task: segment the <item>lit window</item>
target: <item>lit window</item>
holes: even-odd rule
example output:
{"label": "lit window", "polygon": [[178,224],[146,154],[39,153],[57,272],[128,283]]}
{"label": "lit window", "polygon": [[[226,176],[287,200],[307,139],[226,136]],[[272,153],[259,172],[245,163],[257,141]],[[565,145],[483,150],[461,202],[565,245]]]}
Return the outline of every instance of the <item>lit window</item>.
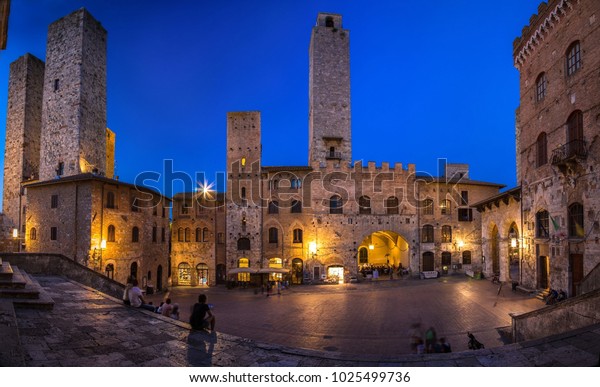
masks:
{"label": "lit window", "polygon": [[451,243],[452,241],[452,227],[448,225],[444,225],[446,226],[442,226],[442,242],[445,243]]}

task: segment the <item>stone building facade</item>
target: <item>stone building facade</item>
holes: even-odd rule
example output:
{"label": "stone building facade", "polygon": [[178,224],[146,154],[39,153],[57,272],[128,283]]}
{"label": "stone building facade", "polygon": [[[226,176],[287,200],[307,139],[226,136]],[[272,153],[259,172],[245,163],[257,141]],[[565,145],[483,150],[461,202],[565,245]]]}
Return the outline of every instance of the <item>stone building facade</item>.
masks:
{"label": "stone building facade", "polygon": [[15,251],[58,253],[124,283],[129,275],[136,277],[143,286],[166,287],[169,273],[169,222],[170,200],[157,192],[113,179],[116,135],[106,127],[106,31],[86,9],[80,9],[51,24],[48,30],[46,63],[28,54],[20,58],[11,65],[5,156],[5,179],[3,198],[4,209],[3,228],[8,224],[15,228],[16,249],[11,248],[11,236],[3,235],[7,242],[0,245]]}
{"label": "stone building facade", "polygon": [[[183,195],[176,195],[174,202],[172,269],[182,266],[179,283],[216,283],[212,278],[222,278],[224,264],[228,280],[259,283],[265,280],[289,280],[293,285],[325,278],[342,281],[377,268],[401,267],[417,276],[421,271],[460,272],[482,269],[482,251],[480,233],[481,217],[471,204],[497,194],[502,185],[470,180],[467,165],[448,164],[441,177],[417,176],[414,165],[367,162],[352,163],[349,31],[343,28],[341,15],[320,13],[312,30],[309,51],[309,158],[306,166],[262,166],[261,123],[260,112],[232,112],[227,115],[227,185],[223,216],[216,212],[217,223],[226,225],[224,260],[219,255],[222,248],[217,241],[201,242],[194,238],[194,230],[206,229],[212,233],[213,213],[202,215],[192,209],[178,210],[197,204],[184,205]],[[208,275],[193,267],[191,262],[208,268]],[[213,255],[220,257],[213,261],[205,259]],[[427,238],[423,238],[423,229],[427,230]]]}
{"label": "stone building facade", "polygon": [[[600,181],[599,177],[600,149],[600,85],[597,80],[600,75],[600,2],[593,0],[555,0],[541,3],[520,36],[513,43],[514,63],[520,74],[520,104],[516,114],[517,177],[520,184],[503,204],[499,203],[493,208],[491,200],[478,207],[483,210],[483,235],[497,225],[500,235],[500,254],[502,263],[516,255],[520,261],[520,282],[524,287],[564,289],[571,296],[577,294],[577,285],[600,264]],[[512,278],[506,265],[500,265],[501,278]],[[489,237],[487,249],[492,249],[493,237]],[[508,253],[502,245],[509,247],[514,253]]]}

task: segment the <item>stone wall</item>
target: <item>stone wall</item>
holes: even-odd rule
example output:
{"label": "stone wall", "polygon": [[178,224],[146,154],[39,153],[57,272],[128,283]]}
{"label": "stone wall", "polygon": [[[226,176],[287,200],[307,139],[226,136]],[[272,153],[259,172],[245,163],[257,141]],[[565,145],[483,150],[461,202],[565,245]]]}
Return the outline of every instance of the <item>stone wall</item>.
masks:
{"label": "stone wall", "polygon": [[102,174],[106,172],[106,30],[84,9],[80,9],[51,24],[48,31],[44,93],[44,100],[42,112],[42,133],[40,161],[40,180],[49,180],[55,178],[60,162],[64,165],[63,176],[69,176],[96,170]]}
{"label": "stone wall", "polygon": [[[334,154],[333,158],[339,163],[352,163],[350,80],[350,35],[348,30],[342,28],[342,15],[320,13],[317,18],[317,25],[313,26],[309,49],[309,165],[318,166],[328,158],[330,147],[340,155]],[[330,20],[330,26],[326,20]]]}
{"label": "stone wall", "polygon": [[117,298],[121,299],[124,291],[124,285],[90,269],[60,254],[28,253],[1,253],[0,258],[4,261],[9,262],[12,266],[16,266],[30,274],[35,275],[52,275],[63,276],[87,286],[91,287],[99,291]]}
{"label": "stone wall", "polygon": [[541,338],[552,335],[566,332],[592,325],[600,322],[600,289],[598,289],[578,297],[567,299],[556,304],[531,312],[519,315],[512,315],[512,333],[514,342],[519,342]]}
{"label": "stone wall", "polygon": [[30,54],[26,54],[10,64],[7,118],[6,129],[3,198],[3,211],[7,218],[7,224],[12,227],[19,228],[21,218],[20,212],[25,199],[21,197],[21,181],[37,178],[39,173],[41,124],[42,98],[44,79],[44,62]]}
{"label": "stone wall", "polygon": [[[541,4],[536,15],[532,16],[530,25],[523,28],[523,36],[515,40],[514,47],[515,66],[520,70],[520,106],[517,113],[518,180],[522,183],[523,221],[534,226],[525,230],[525,237],[533,241],[535,260],[548,259],[549,286],[558,289],[563,288],[572,296],[578,282],[600,262],[600,226],[600,178],[598,166],[600,162],[600,87],[597,80],[600,75],[600,28],[600,2],[593,0],[565,0]],[[569,226],[569,206],[580,203],[583,207],[582,233],[575,233]],[[571,74],[567,74],[567,53],[575,42],[579,42],[580,67]],[[547,211],[551,219],[549,235],[536,235],[536,213]],[[575,112],[582,112],[582,126],[580,135],[569,131],[568,120]],[[542,275],[539,265],[528,280],[532,283],[539,283]],[[584,140],[574,145],[569,141],[574,138]],[[543,157],[544,143],[547,157]],[[545,93],[539,93],[542,84]]]}

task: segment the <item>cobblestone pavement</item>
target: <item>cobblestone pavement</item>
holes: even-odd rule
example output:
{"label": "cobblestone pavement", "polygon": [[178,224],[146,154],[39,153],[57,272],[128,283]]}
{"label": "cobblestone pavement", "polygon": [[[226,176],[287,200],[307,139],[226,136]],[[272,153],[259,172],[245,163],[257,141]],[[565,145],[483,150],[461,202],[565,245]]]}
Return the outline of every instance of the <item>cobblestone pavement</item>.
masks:
{"label": "cobblestone pavement", "polygon": [[[398,355],[405,328],[400,326],[404,322],[421,318],[422,323],[436,326],[440,333],[452,338],[458,328],[473,329],[484,343],[495,334],[495,321],[507,326],[508,320],[504,315],[515,308],[525,308],[537,301],[503,290],[494,308],[497,290],[487,291],[491,284],[484,281],[469,281],[449,279],[439,282],[416,281],[410,284],[354,285],[350,288],[300,287],[278,296],[262,297],[247,291],[212,289],[206,291],[218,314],[217,334],[191,331],[188,324],[145,311],[123,306],[120,301],[60,277],[36,277],[57,303],[52,311],[20,309],[16,311],[20,338],[27,366],[457,366],[542,366],[597,365],[600,348],[600,325],[546,339],[499,347],[490,339],[485,350],[423,355]],[[190,300],[198,295],[198,288],[180,292],[176,289],[171,294],[185,300],[184,293],[189,292]],[[362,347],[352,341],[357,341],[370,350],[352,352]],[[456,335],[455,352],[462,341]],[[239,332],[227,332],[241,327]]]}

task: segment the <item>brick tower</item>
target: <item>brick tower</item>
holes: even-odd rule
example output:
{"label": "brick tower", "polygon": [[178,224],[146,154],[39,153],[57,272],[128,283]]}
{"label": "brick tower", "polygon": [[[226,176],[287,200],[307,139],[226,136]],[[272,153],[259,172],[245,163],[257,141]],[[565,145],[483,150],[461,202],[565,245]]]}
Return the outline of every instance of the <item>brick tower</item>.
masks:
{"label": "brick tower", "polygon": [[40,147],[42,96],[44,77],[44,62],[29,53],[15,60],[10,66],[5,151],[3,198],[3,211],[12,227],[16,227],[20,224],[19,219],[21,203],[21,182],[38,176],[40,157]]}
{"label": "brick tower", "polygon": [[309,166],[324,164],[326,160],[333,160],[335,164],[352,161],[351,148],[351,121],[349,31],[342,29],[342,15],[319,13],[316,25],[312,30],[309,52]]}
{"label": "brick tower", "polygon": [[49,26],[47,44],[43,107],[42,108],[42,128],[40,162],[40,180],[48,180],[60,176],[68,176],[87,172],[106,173],[106,30],[92,16],[86,9],[80,9],[60,19]]}
{"label": "brick tower", "polygon": [[261,125],[260,112],[230,112],[227,116],[227,167],[228,173],[227,196],[228,207],[227,216],[228,233],[227,244],[227,253],[229,269],[237,267],[240,259],[248,259],[251,268],[257,268],[260,264],[262,245],[262,206],[260,189],[261,167]]}

